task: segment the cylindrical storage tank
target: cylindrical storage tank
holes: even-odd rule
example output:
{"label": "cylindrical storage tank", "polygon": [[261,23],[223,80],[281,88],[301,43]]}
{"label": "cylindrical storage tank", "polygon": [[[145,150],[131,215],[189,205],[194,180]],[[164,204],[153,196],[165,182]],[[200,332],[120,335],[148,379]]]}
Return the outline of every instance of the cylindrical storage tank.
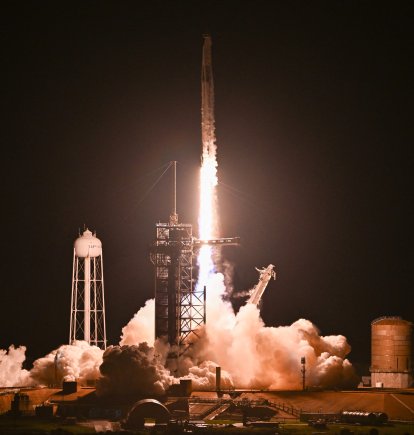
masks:
{"label": "cylindrical storage tank", "polygon": [[384,317],[374,320],[371,324],[371,385],[381,385],[386,388],[405,388],[410,386],[412,382],[413,362],[413,324],[399,317]]}
{"label": "cylindrical storage tank", "polygon": [[81,236],[76,239],[74,244],[75,252],[76,256],[82,258],[91,257],[91,258],[100,256],[102,253],[102,244],[100,240],[92,234],[90,230],[86,229]]}

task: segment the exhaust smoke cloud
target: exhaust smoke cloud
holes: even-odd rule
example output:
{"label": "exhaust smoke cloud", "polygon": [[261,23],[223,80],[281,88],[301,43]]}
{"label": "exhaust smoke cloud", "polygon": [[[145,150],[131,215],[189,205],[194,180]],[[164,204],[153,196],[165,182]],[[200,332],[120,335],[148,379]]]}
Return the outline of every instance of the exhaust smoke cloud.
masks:
{"label": "exhaust smoke cloud", "polygon": [[[308,320],[300,319],[289,326],[269,327],[264,325],[257,307],[252,304],[244,305],[236,315],[230,304],[221,298],[225,291],[222,274],[215,274],[210,277],[207,293],[208,318],[200,339],[179,361],[176,375],[193,380],[194,388],[202,390],[215,389],[215,366],[222,366],[222,388],[238,387],[242,388],[301,389],[300,358],[306,356],[307,385],[329,388],[349,387],[357,383],[353,367],[346,357],[351,350],[345,336],[321,336],[317,328]],[[8,352],[0,350],[0,385],[4,387],[32,385],[60,385],[63,380],[76,380],[84,385],[90,380],[99,379],[98,390],[100,394],[123,391],[141,393],[145,390],[150,394],[162,394],[169,386],[178,381],[163,365],[170,349],[167,344],[160,342],[155,343],[149,333],[141,330],[144,319],[150,319],[153,326],[154,306],[150,300],[134,317],[124,329],[120,346],[111,346],[104,352],[97,347],[81,341],[61,346],[44,357],[36,360],[30,372],[21,368],[25,358],[25,347],[10,347]],[[139,343],[140,337],[147,337],[147,343]],[[128,335],[124,332],[128,326]],[[134,336],[138,340],[133,344]]]}
{"label": "exhaust smoke cloud", "polygon": [[[289,326],[270,327],[266,326],[260,316],[260,312],[255,304],[245,304],[236,315],[230,303],[224,300],[225,288],[222,274],[213,274],[207,289],[207,322],[204,328],[204,333],[194,348],[189,352],[189,357],[195,366],[206,361],[215,361],[211,364],[219,365],[228,375],[229,382],[239,388],[299,389],[302,387],[300,357],[306,357],[307,385],[328,388],[350,387],[356,385],[357,381],[353,367],[346,357],[352,349],[344,336],[321,336],[316,326],[306,319],[300,319]],[[207,388],[214,388],[213,378]]]}
{"label": "exhaust smoke cloud", "polygon": [[155,299],[148,299],[145,304],[134,316],[122,330],[122,334],[120,342],[120,345],[136,345],[145,342],[152,346],[153,346],[155,338]]}
{"label": "exhaust smoke cloud", "polygon": [[0,348],[0,387],[10,387],[14,386],[27,385],[30,376],[28,371],[22,368],[23,363],[26,359],[25,355],[26,349],[25,345],[15,348],[12,344],[7,351]]}
{"label": "exhaust smoke cloud", "polygon": [[103,352],[99,347],[90,345],[84,341],[76,341],[71,345],[63,345],[51,352],[46,356],[35,361],[30,372],[30,383],[36,385],[44,385],[48,386],[55,385],[61,385],[63,381],[78,381],[81,385],[85,385],[90,381],[96,380],[100,375],[99,368],[102,362],[102,356]]}
{"label": "exhaust smoke cloud", "polygon": [[117,395],[129,394],[150,395],[163,395],[168,387],[174,383],[180,382],[172,376],[162,363],[154,348],[145,343],[141,343],[137,345],[111,346],[106,349],[103,355],[103,361],[100,369],[102,376],[99,380],[97,386],[97,394],[104,395],[109,393]]}

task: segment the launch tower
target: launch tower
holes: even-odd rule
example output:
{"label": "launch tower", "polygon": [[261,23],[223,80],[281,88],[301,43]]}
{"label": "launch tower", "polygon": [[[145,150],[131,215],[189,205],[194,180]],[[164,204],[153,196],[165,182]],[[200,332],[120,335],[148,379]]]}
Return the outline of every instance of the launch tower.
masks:
{"label": "launch tower", "polygon": [[205,290],[199,292],[193,288],[193,245],[192,224],[178,223],[178,217],[176,209],[176,162],[172,162],[174,191],[173,198],[173,209],[168,223],[156,223],[156,239],[153,245],[150,258],[155,267],[155,337],[166,337],[169,343],[180,345],[187,341],[189,337],[205,320]]}
{"label": "launch tower", "polygon": [[150,258],[155,267],[155,338],[165,337],[170,345],[185,346],[191,344],[197,335],[197,330],[206,320],[206,288],[199,289],[194,285],[193,272],[193,266],[195,254],[199,247],[206,245],[222,246],[239,244],[239,238],[221,238],[205,240],[196,239],[192,233],[192,224],[178,223],[178,215],[176,211],[176,162],[172,162],[174,182],[173,209],[168,223],[156,223],[156,239],[153,243],[151,250]]}
{"label": "launch tower", "polygon": [[71,344],[76,340],[83,340],[87,342],[91,345],[95,345],[103,349],[106,349],[106,334],[103,273],[102,242],[92,232],[87,229],[76,239],[74,244],[73,263],[71,307],[70,328],[69,343]]}

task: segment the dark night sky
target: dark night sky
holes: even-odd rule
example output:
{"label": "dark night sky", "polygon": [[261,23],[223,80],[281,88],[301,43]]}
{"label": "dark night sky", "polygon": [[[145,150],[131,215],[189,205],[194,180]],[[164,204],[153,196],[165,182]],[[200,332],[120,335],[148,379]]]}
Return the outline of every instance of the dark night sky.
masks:
{"label": "dark night sky", "polygon": [[276,263],[279,279],[271,283],[264,297],[263,317],[267,325],[287,325],[303,316],[316,324],[323,335],[344,334],[352,346],[350,361],[369,364],[370,321],[381,315],[398,315],[413,321],[412,290],[412,207],[411,170],[413,166],[412,139],[408,137],[412,122],[412,17],[408,2],[329,1],[297,2],[260,1],[47,2],[12,2],[1,12],[2,70],[2,205],[1,222],[2,232],[0,348],[22,344],[28,346],[29,361],[68,341],[73,240],[84,223],[96,231],[104,246],[105,291],[109,342],[117,344],[122,327],[153,293],[153,272],[147,249],[155,234],[154,222],[167,221],[170,211],[170,181],[168,175],[146,196],[167,161],[179,160],[179,192],[178,209],[181,222],[197,223],[197,172],[200,160],[200,80],[202,33],[212,33],[216,104],[216,129],[219,152],[219,195],[223,235],[242,237],[242,248],[227,248],[224,255],[235,264],[235,288],[241,291],[254,285],[259,277],[253,267]]}

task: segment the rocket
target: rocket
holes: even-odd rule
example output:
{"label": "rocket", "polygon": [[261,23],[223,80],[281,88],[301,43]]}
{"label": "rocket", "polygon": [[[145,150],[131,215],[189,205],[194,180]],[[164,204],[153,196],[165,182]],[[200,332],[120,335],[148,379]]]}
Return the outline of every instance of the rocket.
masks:
{"label": "rocket", "polygon": [[215,154],[215,130],[214,107],[214,87],[212,65],[212,60],[211,49],[212,43],[210,35],[203,35],[204,40],[203,47],[202,61],[201,82],[201,94],[202,105],[201,109],[202,125],[202,139],[203,149],[209,156]]}

